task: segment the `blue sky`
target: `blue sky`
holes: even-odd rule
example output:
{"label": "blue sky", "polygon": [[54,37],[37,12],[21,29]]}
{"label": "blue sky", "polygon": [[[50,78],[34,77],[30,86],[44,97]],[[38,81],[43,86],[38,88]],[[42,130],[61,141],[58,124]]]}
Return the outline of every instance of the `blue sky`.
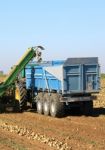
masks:
{"label": "blue sky", "polygon": [[100,61],[101,67],[102,72],[105,72],[105,0],[2,0],[0,3],[0,70],[8,71],[11,66],[13,66],[24,53],[27,48],[33,46],[40,45],[44,46],[46,50],[45,50],[43,54],[43,58],[47,60],[56,59],[65,59],[69,57],[87,57],[98,56]]}

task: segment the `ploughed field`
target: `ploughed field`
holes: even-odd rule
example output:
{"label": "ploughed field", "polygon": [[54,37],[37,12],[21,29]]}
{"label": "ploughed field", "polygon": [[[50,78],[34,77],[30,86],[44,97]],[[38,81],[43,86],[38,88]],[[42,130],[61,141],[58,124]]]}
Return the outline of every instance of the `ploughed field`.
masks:
{"label": "ploughed field", "polygon": [[102,88],[97,100],[94,103],[94,107],[93,116],[88,116],[88,117],[81,114],[75,110],[72,110],[70,113],[69,110],[63,118],[54,118],[47,116],[37,114],[37,113],[30,110],[26,112],[20,113],[6,113],[0,114],[0,149],[7,150],[104,150],[105,148],[105,79],[102,79],[102,83],[101,84]]}

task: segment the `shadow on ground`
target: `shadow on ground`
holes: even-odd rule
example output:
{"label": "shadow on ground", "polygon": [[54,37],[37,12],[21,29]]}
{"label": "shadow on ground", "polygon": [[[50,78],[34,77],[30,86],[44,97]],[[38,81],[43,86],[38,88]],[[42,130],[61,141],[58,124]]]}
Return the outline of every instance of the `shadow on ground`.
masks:
{"label": "shadow on ground", "polygon": [[64,117],[71,116],[81,116],[85,115],[85,116],[98,117],[101,115],[105,115],[105,108],[99,107],[101,108],[95,108],[93,109],[93,113],[90,115],[86,115],[82,113],[80,112],[81,111],[75,108],[66,110],[65,113]]}
{"label": "shadow on ground", "polygon": [[[59,118],[64,118],[70,116],[85,116],[98,117],[101,115],[105,115],[105,108],[99,107],[101,108],[94,108],[93,111],[92,115],[86,115],[80,112],[80,110],[76,108],[70,109],[65,110],[65,111],[64,115]],[[35,109],[28,109],[27,112],[36,113],[37,113]]]}
{"label": "shadow on ground", "polygon": [[93,117],[97,117],[101,115],[105,115],[105,108],[99,107],[101,108],[94,108],[93,111],[93,116],[92,114]]}
{"label": "shadow on ground", "polygon": [[[66,109],[64,115],[60,118],[64,118],[70,116],[81,116],[85,115],[85,116],[98,117],[101,115],[105,115],[105,108],[101,107],[97,108],[94,108],[93,111],[92,115],[86,115],[82,113],[81,113],[79,109],[75,108],[71,109]],[[23,112],[37,113],[35,109],[31,109],[30,107],[23,111],[19,111],[16,106],[14,110],[14,107],[7,107],[6,109],[1,112],[2,113],[8,113],[6,114],[11,113],[25,113]]]}

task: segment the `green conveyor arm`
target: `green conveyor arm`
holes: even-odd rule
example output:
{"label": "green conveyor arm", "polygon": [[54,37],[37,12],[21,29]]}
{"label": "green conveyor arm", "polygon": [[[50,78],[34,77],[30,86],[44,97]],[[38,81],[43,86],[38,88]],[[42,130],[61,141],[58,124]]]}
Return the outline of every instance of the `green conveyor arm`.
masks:
{"label": "green conveyor arm", "polygon": [[39,46],[35,47],[33,47],[28,49],[25,54],[18,63],[12,70],[9,74],[7,78],[4,83],[0,85],[0,97],[2,97],[7,89],[14,83],[17,78],[19,74],[25,67],[33,57],[37,57],[38,48],[39,49],[45,49],[43,47]]}

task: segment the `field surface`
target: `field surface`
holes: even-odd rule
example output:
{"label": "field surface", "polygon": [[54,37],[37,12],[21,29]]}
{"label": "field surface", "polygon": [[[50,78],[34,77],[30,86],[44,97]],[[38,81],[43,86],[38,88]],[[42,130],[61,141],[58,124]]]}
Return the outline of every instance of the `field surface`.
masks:
{"label": "field surface", "polygon": [[93,116],[86,117],[86,116],[82,115],[78,112],[76,111],[67,112],[67,114],[62,118],[54,118],[41,115],[40,115],[35,112],[27,111],[29,112],[17,113],[6,113],[0,114],[0,149],[7,150],[105,150],[105,79],[103,79],[101,83],[102,88],[100,94],[98,95],[98,99],[94,104],[94,109]]}

